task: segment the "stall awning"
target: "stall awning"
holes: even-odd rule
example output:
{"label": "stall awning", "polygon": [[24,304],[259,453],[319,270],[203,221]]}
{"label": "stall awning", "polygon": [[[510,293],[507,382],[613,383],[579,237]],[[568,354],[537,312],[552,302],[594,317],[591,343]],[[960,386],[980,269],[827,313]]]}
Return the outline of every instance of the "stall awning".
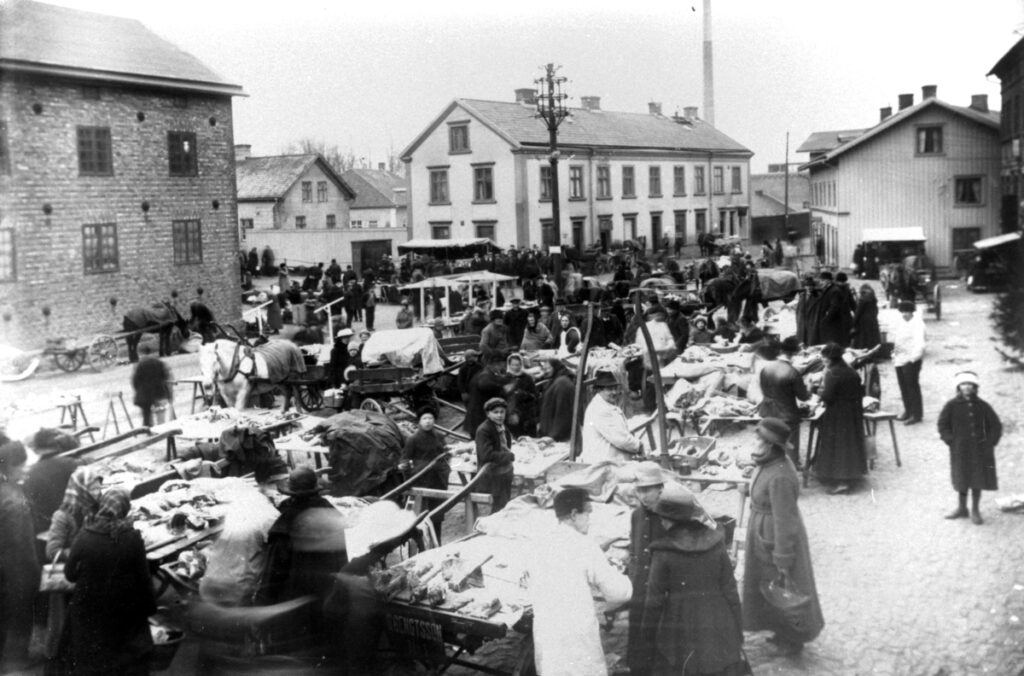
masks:
{"label": "stall awning", "polygon": [[973,246],[978,249],[988,249],[1015,242],[1021,240],[1021,232],[1009,233],[993,237],[982,239],[974,242]]}
{"label": "stall awning", "polygon": [[905,241],[910,242],[927,241],[922,227],[893,227],[891,228],[866,228],[863,230],[861,240],[865,242],[901,242]]}
{"label": "stall awning", "polygon": [[464,239],[414,239],[398,245],[399,254],[408,253],[426,254],[449,258],[470,257],[477,253],[484,255],[501,249],[490,238],[468,238]]}

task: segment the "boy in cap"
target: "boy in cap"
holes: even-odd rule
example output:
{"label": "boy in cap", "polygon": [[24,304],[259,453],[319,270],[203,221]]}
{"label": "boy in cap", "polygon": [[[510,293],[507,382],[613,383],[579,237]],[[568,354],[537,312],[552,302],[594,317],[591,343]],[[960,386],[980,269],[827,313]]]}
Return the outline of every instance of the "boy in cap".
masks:
{"label": "boy in cap", "polygon": [[475,438],[478,472],[489,462],[490,466],[488,474],[481,481],[482,490],[492,495],[492,514],[502,509],[510,501],[515,456],[511,449],[511,434],[505,425],[508,404],[503,398],[494,397],[485,402],[484,409],[487,419],[476,429]]}
{"label": "boy in cap", "polygon": [[955,376],[957,395],[945,404],[938,419],[938,429],[940,436],[950,449],[951,477],[953,485],[958,494],[958,508],[946,515],[947,519],[966,518],[968,514],[966,502],[968,488],[971,492],[972,502],[970,516],[973,523],[980,526],[983,522],[979,508],[979,504],[982,490],[997,490],[998,486],[994,453],[995,447],[1001,438],[1002,430],[1000,419],[989,404],[977,396],[979,382],[976,372],[962,371]]}

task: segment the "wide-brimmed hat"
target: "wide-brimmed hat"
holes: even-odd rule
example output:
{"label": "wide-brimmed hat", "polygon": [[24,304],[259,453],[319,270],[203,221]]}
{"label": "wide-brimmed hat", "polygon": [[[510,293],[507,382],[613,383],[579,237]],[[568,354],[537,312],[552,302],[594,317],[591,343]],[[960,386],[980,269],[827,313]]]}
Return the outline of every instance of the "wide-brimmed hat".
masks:
{"label": "wide-brimmed hat", "polygon": [[789,449],[791,446],[788,440],[791,432],[789,425],[781,419],[769,417],[761,420],[756,427],[755,431],[758,436],[770,443]]}
{"label": "wide-brimmed hat", "polygon": [[485,413],[490,411],[496,408],[503,408],[507,410],[508,404],[506,400],[500,397],[494,397],[486,401],[484,405],[484,409]]}
{"label": "wide-brimmed hat", "polygon": [[644,461],[637,464],[635,471],[635,488],[644,488],[658,486],[663,486],[665,482],[662,469],[658,464],[652,461]]}
{"label": "wide-brimmed hat", "polygon": [[591,384],[597,388],[607,388],[618,387],[619,383],[614,374],[610,371],[604,370],[599,370]]}
{"label": "wide-brimmed hat", "polygon": [[678,522],[696,520],[697,510],[697,504],[693,494],[677,483],[673,482],[666,484],[652,510],[658,516]]}
{"label": "wide-brimmed hat", "polygon": [[306,467],[299,467],[291,471],[287,479],[278,484],[278,491],[283,494],[298,497],[314,495],[321,492],[317,476],[312,468]]}
{"label": "wide-brimmed hat", "polygon": [[978,377],[976,373],[972,371],[961,371],[955,375],[954,382],[956,386],[967,383],[975,385],[976,387],[980,385]]}

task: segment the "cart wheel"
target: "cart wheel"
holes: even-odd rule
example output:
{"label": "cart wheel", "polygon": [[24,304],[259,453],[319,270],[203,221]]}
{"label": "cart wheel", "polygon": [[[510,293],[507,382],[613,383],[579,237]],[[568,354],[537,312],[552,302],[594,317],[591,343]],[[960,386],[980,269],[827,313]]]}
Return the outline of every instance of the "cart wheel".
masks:
{"label": "cart wheel", "polygon": [[360,406],[360,410],[374,411],[383,415],[384,414],[384,410],[381,404],[377,400],[370,398],[363,400]]}
{"label": "cart wheel", "polygon": [[310,385],[297,388],[296,396],[299,402],[304,409],[308,411],[314,411],[323,408],[323,397],[322,393],[318,387]]}
{"label": "cart wheel", "polygon": [[118,354],[118,348],[116,340],[112,337],[108,335],[100,335],[93,338],[87,349],[87,357],[90,367],[99,372],[114,365]]}
{"label": "cart wheel", "polygon": [[933,296],[934,310],[937,320],[941,320],[941,286],[938,284],[936,284],[934,290]]}
{"label": "cart wheel", "polygon": [[70,372],[77,371],[86,362],[86,348],[76,349],[72,348],[64,352],[56,352],[52,354],[53,360],[57,367],[66,372]]}

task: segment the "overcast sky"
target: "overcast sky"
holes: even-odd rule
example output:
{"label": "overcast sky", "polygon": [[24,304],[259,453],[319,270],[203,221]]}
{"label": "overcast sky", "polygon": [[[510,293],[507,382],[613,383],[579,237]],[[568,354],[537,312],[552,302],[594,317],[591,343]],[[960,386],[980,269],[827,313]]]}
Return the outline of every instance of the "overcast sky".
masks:
{"label": "overcast sky", "polygon": [[[572,106],[579,106],[579,96],[598,95],[605,110],[646,112],[649,100],[661,102],[666,115],[691,105],[702,107],[702,0],[682,2],[610,1],[564,2],[517,0],[510,2],[328,2],[305,0],[267,2],[95,0],[48,0],[56,4],[135,18],[200,59],[250,95],[235,101],[235,141],[252,144],[254,155],[273,154],[303,137],[321,140],[376,164],[392,149],[398,154],[454,97],[513,101],[513,89],[531,85],[545,62],[561,64]],[[985,74],[1019,38],[1024,24],[1024,0],[857,0],[713,0],[715,126],[754,152],[752,171],[764,171],[769,162],[783,162],[786,132],[790,133],[791,153],[812,131],[870,126],[878,121],[879,107],[896,106],[899,93],[911,93],[920,101],[921,85],[937,84],[939,98],[954,104],[969,105],[971,94],[988,94],[991,108],[999,108],[999,82]]]}

